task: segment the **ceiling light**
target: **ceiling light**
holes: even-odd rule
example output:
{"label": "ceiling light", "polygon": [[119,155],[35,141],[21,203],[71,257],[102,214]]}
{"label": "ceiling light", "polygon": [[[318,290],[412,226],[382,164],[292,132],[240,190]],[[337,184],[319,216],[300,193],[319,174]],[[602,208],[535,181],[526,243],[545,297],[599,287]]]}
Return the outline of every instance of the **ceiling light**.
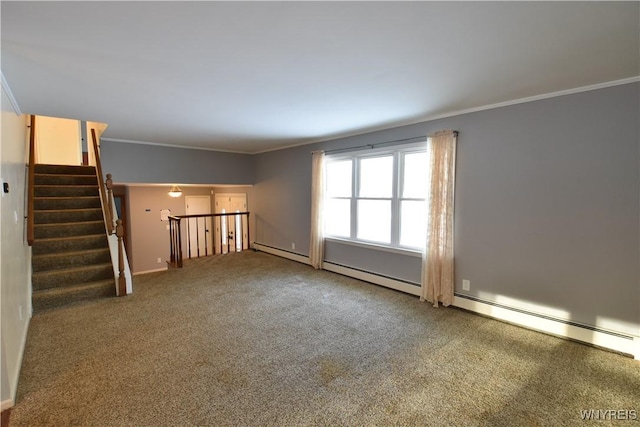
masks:
{"label": "ceiling light", "polygon": [[173,185],[169,191],[168,194],[172,197],[180,197],[182,194],[182,190],[177,185]]}

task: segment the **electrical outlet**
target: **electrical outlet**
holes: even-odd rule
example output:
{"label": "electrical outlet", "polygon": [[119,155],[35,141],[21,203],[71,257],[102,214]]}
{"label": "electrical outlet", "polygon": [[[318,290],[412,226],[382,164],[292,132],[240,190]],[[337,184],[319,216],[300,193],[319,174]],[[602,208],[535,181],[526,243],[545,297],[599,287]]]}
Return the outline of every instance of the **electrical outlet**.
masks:
{"label": "electrical outlet", "polygon": [[466,291],[469,291],[470,289],[470,280],[464,279],[462,281],[462,289]]}
{"label": "electrical outlet", "polygon": [[293,241],[291,244],[291,249],[294,250],[296,249],[295,243]]}
{"label": "electrical outlet", "polygon": [[22,321],[23,319],[22,309],[22,305],[19,305],[18,309],[19,315],[19,320]]}
{"label": "electrical outlet", "polygon": [[159,256],[157,259],[157,263],[160,263],[158,264],[162,263],[162,260]]}

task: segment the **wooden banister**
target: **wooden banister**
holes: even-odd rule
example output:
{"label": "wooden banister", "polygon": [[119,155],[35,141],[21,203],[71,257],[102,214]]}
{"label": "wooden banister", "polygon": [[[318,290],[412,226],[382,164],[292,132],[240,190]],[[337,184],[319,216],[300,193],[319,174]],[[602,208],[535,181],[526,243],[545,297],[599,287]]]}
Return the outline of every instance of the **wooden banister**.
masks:
{"label": "wooden banister", "polygon": [[[105,184],[107,191],[108,209],[111,214],[111,219],[113,222],[113,190],[112,192],[113,187],[112,174],[107,174],[106,176],[106,180]],[[115,225],[111,223],[112,227]]]}
{"label": "wooden banister", "polygon": [[117,244],[118,248],[118,267],[119,271],[118,284],[118,296],[124,296],[127,294],[126,289],[126,281],[124,263],[124,250],[123,245],[124,229],[121,219],[116,219],[116,234],[118,242]]}
{"label": "wooden banister", "polygon": [[[170,266],[179,268],[183,267],[182,245],[186,245],[188,258],[205,256],[250,249],[250,212],[229,212],[227,213],[201,214],[168,216],[170,241]],[[209,251],[208,245],[210,238],[206,220],[211,219],[214,230],[218,230],[214,237],[215,241]],[[226,236],[223,235],[223,221],[227,221],[228,217],[240,218],[240,223],[234,221],[226,232]],[[186,219],[185,230],[186,242],[182,241],[181,219]],[[192,235],[195,236],[196,253],[192,255],[191,246]],[[203,252],[200,251],[200,238],[205,239]],[[201,228],[199,224],[200,219],[204,220]],[[241,242],[239,247],[237,242]]]}
{"label": "wooden banister", "polygon": [[95,130],[92,127],[91,131],[96,167],[96,175],[97,175],[100,188],[105,224],[107,231],[109,235],[113,234],[114,228],[113,224],[112,213],[109,209],[109,203],[107,197],[107,193],[105,187],[105,183],[103,180],[103,176],[100,158]]}
{"label": "wooden banister", "polygon": [[127,295],[127,281],[125,273],[124,256],[124,246],[123,242],[124,232],[124,228],[121,218],[114,221],[113,198],[113,182],[111,173],[106,175],[106,180],[103,180],[103,175],[100,157],[95,129],[91,128],[91,132],[96,168],[96,174],[98,178],[103,209],[103,214],[106,228],[109,235],[115,234],[117,238],[118,271],[117,288],[118,297]]}
{"label": "wooden banister", "polygon": [[35,157],[35,127],[36,119],[35,115],[31,115],[30,120],[29,154],[28,177],[28,196],[27,219],[27,241],[29,246],[32,246],[34,242],[34,197]]}

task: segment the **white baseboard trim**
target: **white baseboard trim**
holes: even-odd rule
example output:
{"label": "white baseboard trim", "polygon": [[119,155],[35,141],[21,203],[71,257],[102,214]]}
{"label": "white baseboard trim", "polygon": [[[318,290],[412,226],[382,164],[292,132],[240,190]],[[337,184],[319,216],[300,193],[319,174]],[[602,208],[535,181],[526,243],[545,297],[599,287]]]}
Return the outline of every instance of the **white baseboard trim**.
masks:
{"label": "white baseboard trim", "polygon": [[164,267],[164,268],[155,269],[151,270],[147,270],[133,273],[132,275],[135,276],[139,275],[152,273],[157,272],[164,271],[168,270],[168,267]]}
{"label": "white baseboard trim", "polygon": [[341,265],[327,262],[323,262],[323,269],[329,271],[351,277],[364,281],[414,295],[419,296],[421,287],[414,285],[395,279]]}
{"label": "white baseboard trim", "polygon": [[521,310],[500,305],[487,301],[456,295],[454,299],[453,306],[457,307],[523,327],[557,336],[579,341],[630,355],[640,361],[640,337],[600,329],[539,315]]}
{"label": "white baseboard trim", "polygon": [[0,406],[2,411],[3,411],[12,407],[15,405],[15,401],[17,394],[17,390],[19,378],[23,360],[24,352],[26,347],[26,343],[31,317],[32,316],[28,316],[25,323],[23,332],[20,344],[20,350],[18,356],[18,361],[17,366],[15,370],[11,376],[9,387],[10,391],[10,398],[0,402]]}
{"label": "white baseboard trim", "polygon": [[271,246],[264,245],[253,241],[252,248],[263,252],[278,256],[298,262],[309,265],[310,264],[309,259],[307,256],[302,255],[292,252],[276,248]]}

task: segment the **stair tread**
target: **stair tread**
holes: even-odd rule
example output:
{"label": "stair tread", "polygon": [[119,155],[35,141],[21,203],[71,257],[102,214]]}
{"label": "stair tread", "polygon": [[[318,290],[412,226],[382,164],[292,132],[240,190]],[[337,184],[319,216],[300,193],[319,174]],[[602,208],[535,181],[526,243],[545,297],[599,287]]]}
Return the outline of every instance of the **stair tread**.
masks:
{"label": "stair tread", "polygon": [[34,259],[51,258],[55,257],[66,256],[64,257],[74,256],[104,252],[109,252],[108,246],[103,248],[96,248],[92,249],[80,250],[81,251],[75,250],[58,252],[43,254],[36,254],[32,255],[33,260]]}
{"label": "stair tread", "polygon": [[101,220],[94,220],[90,221],[84,221],[70,222],[48,223],[38,223],[34,224],[35,227],[52,226],[67,225],[71,224],[75,225],[84,224],[91,224],[102,223],[105,221]]}
{"label": "stair tread", "polygon": [[89,199],[98,199],[99,201],[99,196],[95,195],[96,196],[35,196],[34,199],[37,200],[49,200],[53,201],[60,200],[64,200]]}
{"label": "stair tread", "polygon": [[109,267],[113,266],[111,262],[100,263],[80,266],[74,267],[69,267],[58,269],[41,271],[32,273],[33,276],[39,275],[56,274],[68,274],[83,271],[97,270],[102,268]]}
{"label": "stair tread", "polygon": [[[85,187],[96,188],[99,186],[96,184],[34,184],[34,188],[40,187],[45,188],[70,187]],[[42,197],[40,196],[35,196],[38,197]]]}
{"label": "stair tread", "polygon": [[34,175],[37,176],[72,176],[89,177],[93,177],[93,175],[87,174],[67,173],[52,173],[34,172]]}
{"label": "stair tread", "polygon": [[[49,295],[47,296],[56,295],[73,294],[86,289],[99,288],[105,286],[114,286],[114,280],[110,279],[105,279],[105,280],[86,282],[74,285],[69,285],[62,287],[57,287],[41,289],[34,289],[32,294],[34,298],[40,296]],[[114,290],[114,296],[115,294],[115,288]]]}
{"label": "stair tread", "polygon": [[100,207],[93,207],[89,208],[74,208],[52,209],[34,209],[34,213],[41,212],[51,213],[58,212],[66,212],[64,213],[73,212],[77,212],[96,211],[100,211],[103,209]]}
{"label": "stair tread", "polygon": [[88,303],[94,301],[99,301],[103,299],[116,296],[114,280],[99,280],[101,281],[87,282],[76,285],[72,285],[61,288],[51,288],[34,290],[32,295],[34,311],[42,311],[60,309],[78,304]]}
{"label": "stair tread", "polygon": [[64,293],[74,289],[83,288],[88,288],[100,285],[109,284],[113,284],[116,279],[104,279],[102,280],[79,283],[80,284],[68,285],[63,287],[59,287],[40,289],[34,289],[32,294],[40,293],[38,294],[47,293]]}
{"label": "stair tread", "polygon": [[47,238],[36,238],[35,241],[38,242],[48,242],[63,241],[78,240],[82,239],[91,238],[105,237],[107,233],[101,233],[99,234],[92,234],[76,236],[53,237]]}

